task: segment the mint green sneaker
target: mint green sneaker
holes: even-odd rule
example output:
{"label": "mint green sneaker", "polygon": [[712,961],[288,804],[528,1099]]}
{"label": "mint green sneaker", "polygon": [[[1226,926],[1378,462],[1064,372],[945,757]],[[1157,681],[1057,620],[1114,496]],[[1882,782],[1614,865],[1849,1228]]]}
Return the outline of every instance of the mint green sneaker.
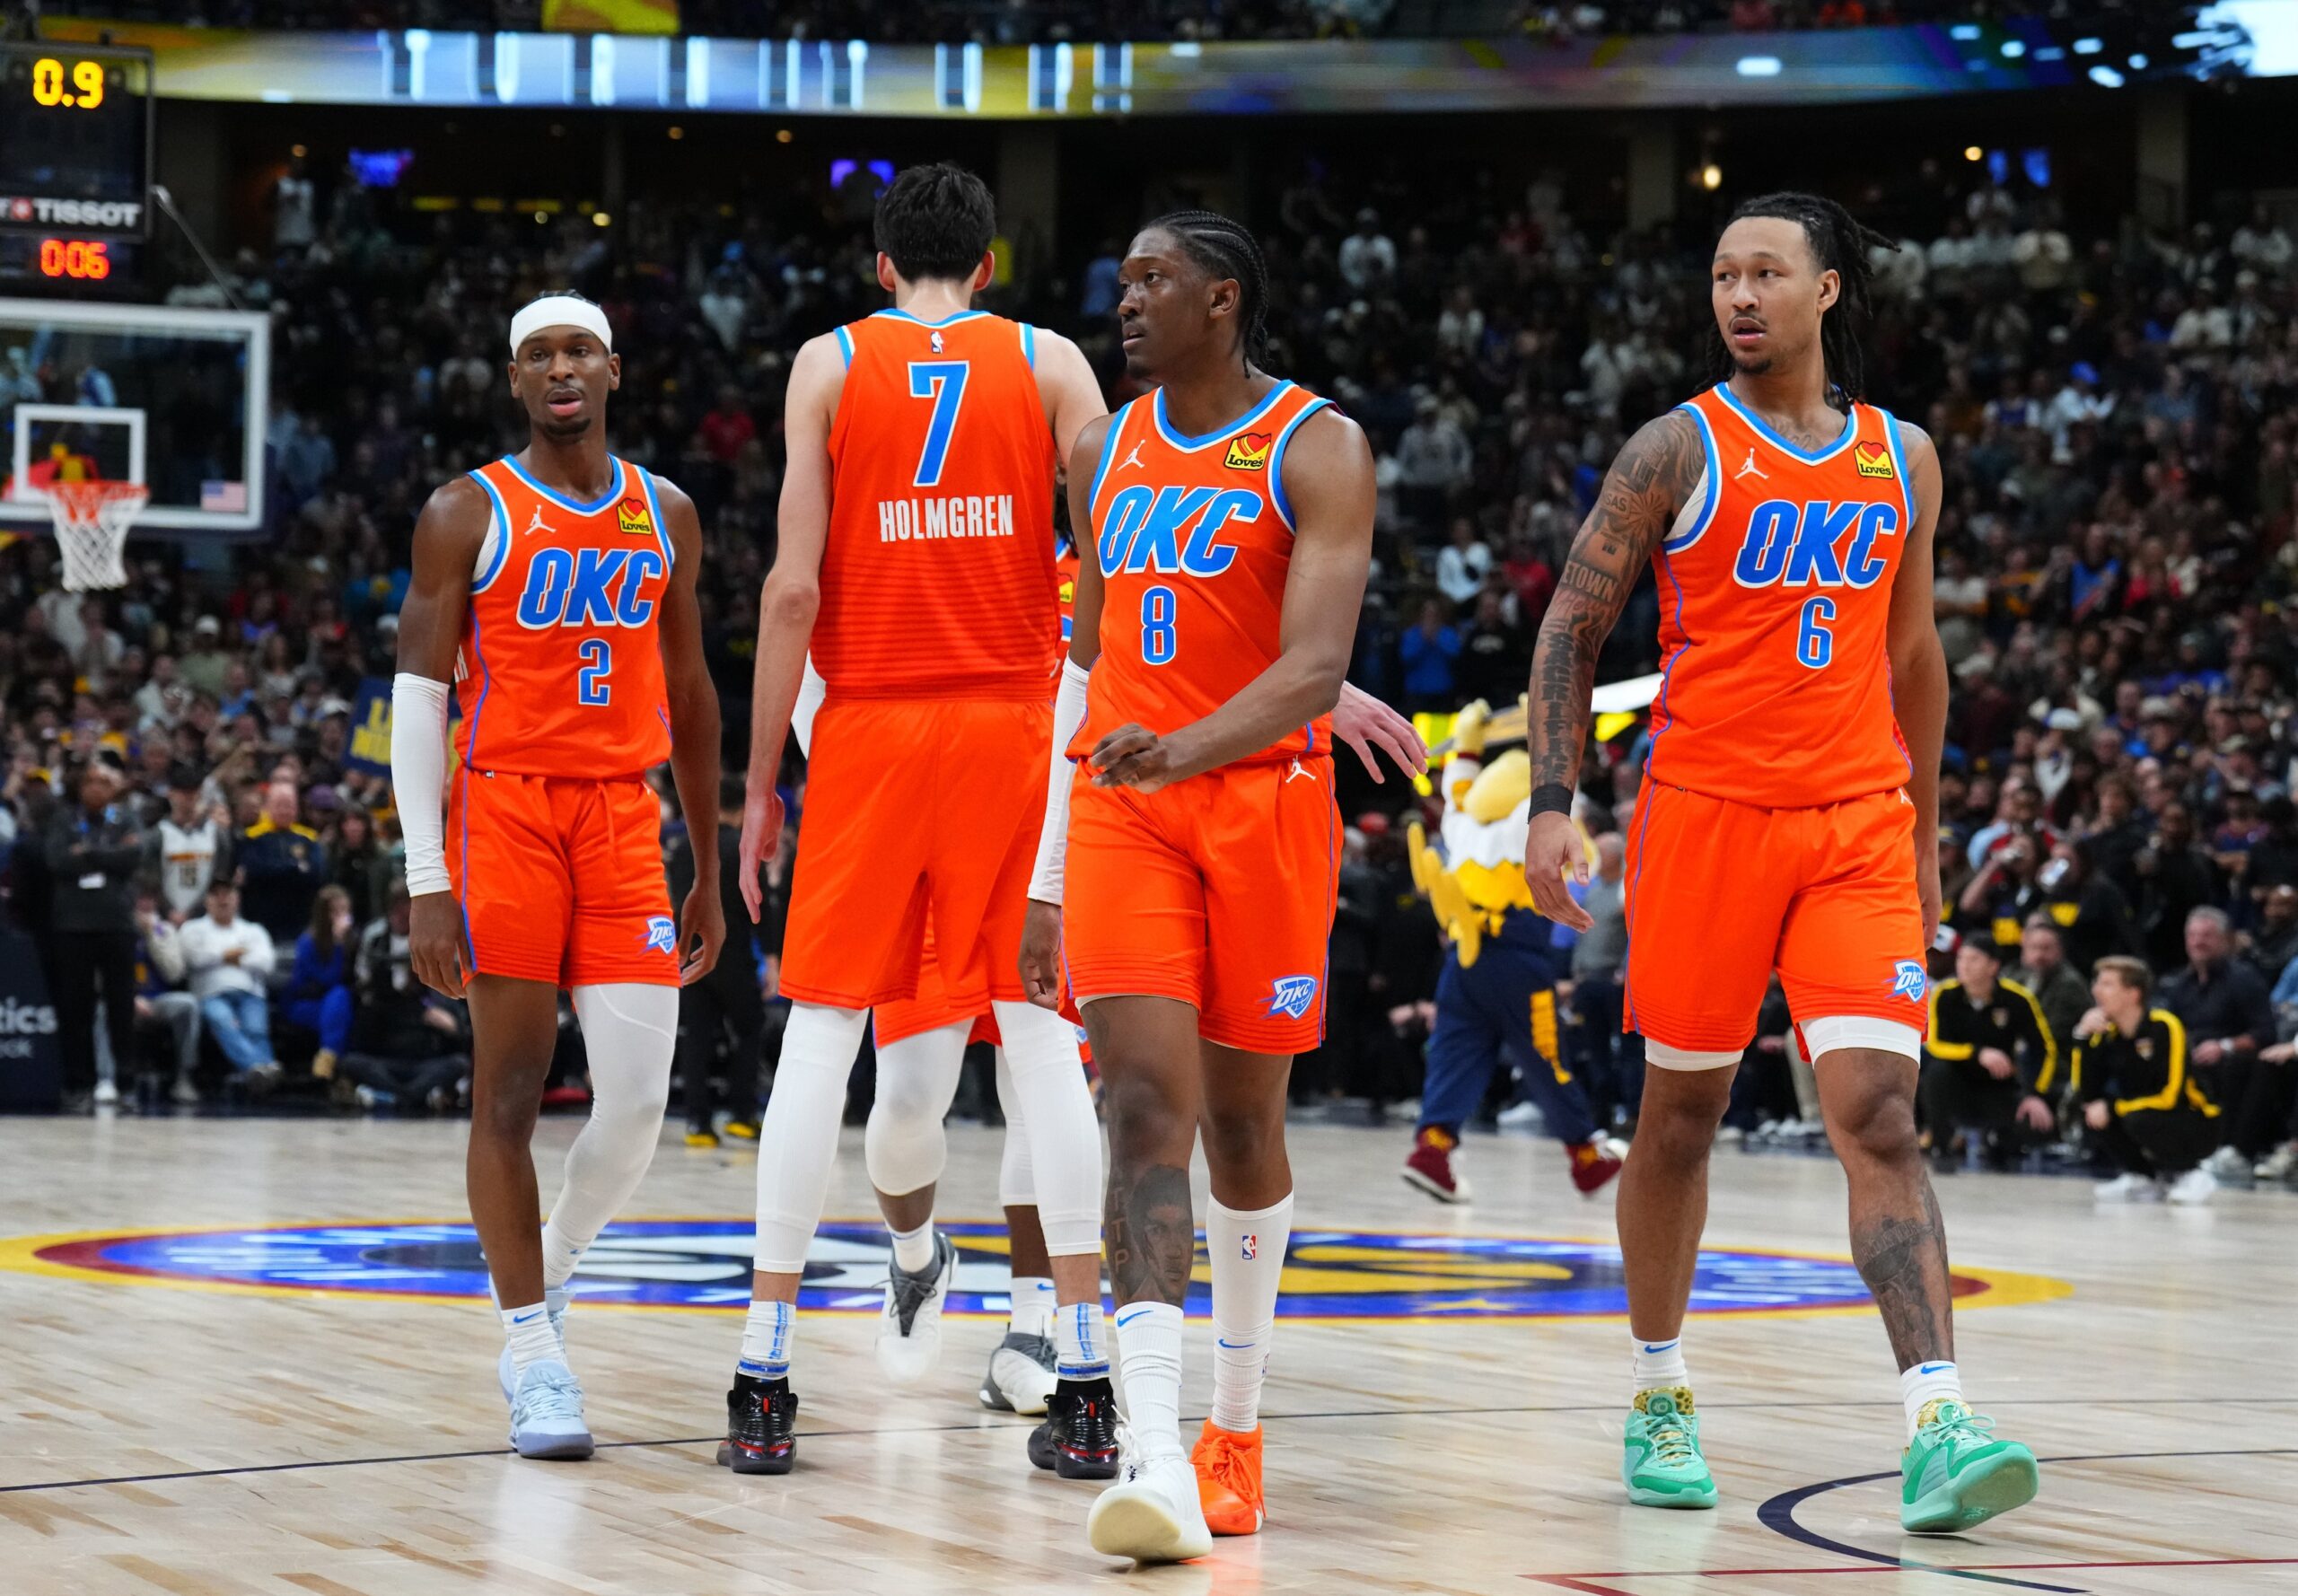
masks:
{"label": "mint green sneaker", "polygon": [[1716,1489],[1699,1447],[1693,1394],[1688,1387],[1649,1390],[1636,1395],[1625,1427],[1622,1476],[1632,1504],[1644,1506],[1686,1509],[1713,1509],[1717,1500]]}
{"label": "mint green sneaker", "polygon": [[1991,1436],[1992,1420],[1976,1416],[1961,1402],[1942,1399],[1928,1403],[1921,1412],[1916,1434],[1903,1453],[1902,1528],[1912,1533],[1946,1533],[1967,1530],[2032,1500],[2039,1487],[2035,1455],[2025,1445]]}

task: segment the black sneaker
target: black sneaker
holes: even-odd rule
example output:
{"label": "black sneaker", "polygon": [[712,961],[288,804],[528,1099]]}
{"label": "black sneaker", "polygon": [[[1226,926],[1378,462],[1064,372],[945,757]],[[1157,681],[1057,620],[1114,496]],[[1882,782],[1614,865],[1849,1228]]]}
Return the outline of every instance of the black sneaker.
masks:
{"label": "black sneaker", "polygon": [[786,1376],[768,1381],[737,1372],[732,1389],[727,1393],[728,1434],[718,1449],[717,1461],[738,1474],[776,1475],[791,1472],[794,1460],[794,1419],[799,1401]]}
{"label": "black sneaker", "polygon": [[1048,1403],[1047,1418],[1031,1433],[1028,1444],[1029,1460],[1039,1469],[1050,1469],[1065,1479],[1107,1479],[1116,1478],[1118,1463],[1118,1416],[1111,1382],[1107,1377],[1085,1381],[1061,1380]]}

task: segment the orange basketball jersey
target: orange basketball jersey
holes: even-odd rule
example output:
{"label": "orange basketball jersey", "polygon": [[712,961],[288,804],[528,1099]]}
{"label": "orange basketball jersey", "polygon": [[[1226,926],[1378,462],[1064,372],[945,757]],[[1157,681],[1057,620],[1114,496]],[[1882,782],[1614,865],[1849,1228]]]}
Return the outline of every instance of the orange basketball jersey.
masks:
{"label": "orange basketball jersey", "polygon": [[1033,373],[1034,329],[977,311],[934,324],[890,309],[837,329],[846,370],[828,444],[834,469],[832,504],[811,651],[830,700],[917,697],[1042,700],[1057,663],[1052,507],[1057,454]]}
{"label": "orange basketball jersey", "polygon": [[657,621],[674,558],[653,480],[644,469],[615,459],[609,489],[593,503],[579,504],[537,482],[513,457],[471,472],[491,501],[492,521],[474,575],[458,663],[457,682],[461,716],[456,743],[460,761],[469,767],[548,776],[610,778],[638,773],[668,757],[671,741]]}
{"label": "orange basketball jersey", "polygon": [[1653,705],[1648,776],[1663,784],[1753,806],[1787,809],[1829,804],[1896,788],[1909,777],[1910,763],[1894,716],[1887,645],[1893,582],[1916,509],[1899,426],[1887,411],[1855,403],[1837,441],[1813,452],[1789,443],[1720,384],[1681,406],[1699,428],[1707,462],[1697,488],[1653,559],[1660,602],[1664,680]]}
{"label": "orange basketball jersey", "polygon": [[[1167,420],[1162,389],[1126,405],[1110,422],[1090,493],[1092,531],[1104,585],[1099,656],[1092,672],[1087,717],[1068,752],[1082,759],[1110,731],[1132,722],[1161,735],[1208,715],[1267,668],[1280,653],[1280,622],[1294,530],[1280,475],[1285,450],[1300,424],[1329,403],[1291,382],[1281,382],[1237,421],[1200,437],[1182,436]],[[1329,724],[1322,718],[1281,738],[1252,759],[1285,759],[1326,749]]]}

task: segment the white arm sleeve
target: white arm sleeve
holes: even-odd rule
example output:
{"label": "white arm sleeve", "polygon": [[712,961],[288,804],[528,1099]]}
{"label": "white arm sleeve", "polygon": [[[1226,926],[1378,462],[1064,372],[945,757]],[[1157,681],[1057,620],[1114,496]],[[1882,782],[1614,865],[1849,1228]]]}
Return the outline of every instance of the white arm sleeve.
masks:
{"label": "white arm sleeve", "polygon": [[806,657],[799,695],[794,706],[791,720],[792,729],[802,756],[811,758],[811,735],[814,720],[826,697],[827,688],[826,680],[816,670],[810,653]]}
{"label": "white arm sleeve", "polygon": [[1054,734],[1049,764],[1045,814],[1029,892],[1031,899],[1057,905],[1063,902],[1070,794],[1075,763],[1067,757],[1066,749],[1085,719],[1091,671],[1066,659],[1054,708]]}
{"label": "white arm sleeve", "polygon": [[394,799],[405,846],[407,884],[411,896],[449,891],[452,885],[445,864],[443,837],[447,684],[409,672],[399,672],[393,680],[390,763]]}

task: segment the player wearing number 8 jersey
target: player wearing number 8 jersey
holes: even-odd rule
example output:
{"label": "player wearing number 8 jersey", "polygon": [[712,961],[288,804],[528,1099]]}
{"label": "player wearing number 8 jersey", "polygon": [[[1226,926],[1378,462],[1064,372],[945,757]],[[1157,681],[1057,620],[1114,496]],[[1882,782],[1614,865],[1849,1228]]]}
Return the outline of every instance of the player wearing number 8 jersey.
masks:
{"label": "player wearing number 8 jersey", "polygon": [[1901,1521],[1908,1530],[1960,1530],[2032,1497],[2036,1461],[2026,1447],[1994,1438],[1964,1404],[1954,1359],[1945,1241],[1913,1123],[1928,946],[1939,916],[1936,793],[1948,680],[1932,613],[1932,548],[1942,478],[1929,438],[1860,399],[1870,246],[1881,243],[1831,201],[1783,193],[1743,204],[1716,244],[1711,277],[1718,384],[1641,430],[1622,451],[1574,544],[1535,651],[1528,723],[1535,783],[1525,876],[1542,911],[1585,929],[1562,878],[1587,873],[1568,815],[1587,731],[1595,656],[1645,562],[1659,583],[1665,665],[1627,855],[1627,1027],[1644,1034],[1651,1070],[1618,1202],[1636,1375],[1622,1472],[1632,1503],[1678,1508],[1715,1504],[1679,1336],[1705,1214],[1706,1156],[1770,975],[1776,969],[1817,1077],[1824,1120],[1848,1180],[1853,1254],[1881,1311],[1899,1368],[1907,1425]]}
{"label": "player wearing number 8 jersey", "polygon": [[[741,1473],[785,1473],[795,1459],[790,1347],[805,1256],[826,1198],[847,1078],[873,1006],[917,997],[927,942],[947,1006],[965,1017],[993,1012],[1031,1140],[1033,1174],[1057,1308],[1052,1422],[1083,1435],[1064,1471],[1106,1472],[1114,1465],[1113,1410],[1098,1286],[1100,1145],[1073,1025],[1025,1002],[1016,962],[1053,740],[1049,691],[1058,645],[1052,501],[1061,452],[1105,407],[1089,365],[1069,340],[972,308],[991,278],[995,205],[979,179],[950,165],[907,170],[881,197],[875,220],[878,276],[893,306],[806,344],[794,365],[785,408],[787,452],[776,559],[761,595],[742,856],[748,873],[779,837],[776,775],[811,647],[825,691],[811,724],[808,776],[780,978],[794,1004],[759,1138],[756,1273],[720,1460]],[[954,1039],[934,1031],[880,1049],[878,1094],[905,1110],[873,1125],[864,1153],[895,1235],[876,1353],[881,1372],[902,1383],[925,1378],[939,1352],[939,1311],[956,1267],[955,1250],[930,1223]],[[744,888],[754,917],[759,904],[752,873]]]}

